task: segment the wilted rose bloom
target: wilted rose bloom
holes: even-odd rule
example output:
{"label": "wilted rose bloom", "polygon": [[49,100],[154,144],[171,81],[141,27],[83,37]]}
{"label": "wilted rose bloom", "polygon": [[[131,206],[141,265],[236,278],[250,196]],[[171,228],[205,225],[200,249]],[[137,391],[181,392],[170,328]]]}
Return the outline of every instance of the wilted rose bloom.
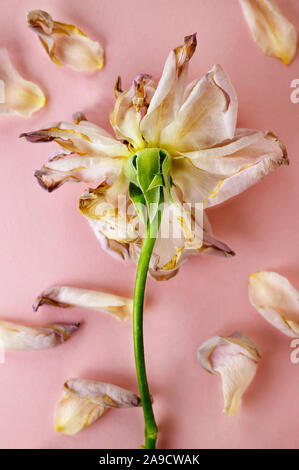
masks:
{"label": "wilted rose bloom", "polygon": [[[131,207],[128,192],[129,183],[124,174],[124,164],[131,155],[144,148],[157,148],[171,155],[172,165],[171,174],[173,185],[171,189],[175,204],[166,199],[161,227],[166,224],[171,225],[169,237],[159,237],[155,245],[150,266],[150,274],[158,279],[167,279],[173,276],[181,265],[189,256],[202,253],[230,256],[234,254],[228,246],[214,239],[205,213],[202,218],[196,213],[218,204],[238,194],[259,181],[278,166],[288,163],[285,147],[272,132],[236,128],[237,112],[237,97],[232,84],[220,65],[215,65],[205,76],[186,85],[188,64],[196,48],[196,35],[185,37],[184,45],[171,51],[166,61],[162,76],[157,87],[149,75],[144,74],[137,76],[129,90],[122,92],[119,79],[115,88],[116,102],[110,118],[117,140],[104,130],[87,121],[83,113],[76,113],[73,123],[57,122],[36,131],[21,134],[30,142],[57,142],[63,149],[53,157],[35,175],[43,188],[52,191],[68,181],[95,183],[98,187],[86,190],[80,200],[80,211],[87,218],[100,244],[111,253],[137,262],[142,243],[142,234],[136,227],[138,218],[135,210]],[[125,211],[120,210],[118,204],[120,197]],[[182,208],[186,203],[191,204],[191,208]]]}

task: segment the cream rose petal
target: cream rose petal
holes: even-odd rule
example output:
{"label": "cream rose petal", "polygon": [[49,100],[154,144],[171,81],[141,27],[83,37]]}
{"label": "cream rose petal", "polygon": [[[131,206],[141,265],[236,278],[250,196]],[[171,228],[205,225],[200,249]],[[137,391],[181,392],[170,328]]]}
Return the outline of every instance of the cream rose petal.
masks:
{"label": "cream rose petal", "polygon": [[56,286],[45,290],[38,296],[33,305],[34,310],[38,310],[41,305],[46,304],[64,308],[71,307],[81,307],[99,311],[115,316],[118,320],[125,320],[132,316],[133,301],[131,299],[115,295],[109,293],[86,289],[67,286]]}
{"label": "cream rose petal", "polygon": [[213,337],[206,341],[198,350],[198,359],[202,367],[209,372],[220,375],[222,379],[222,384],[224,400],[224,407],[223,411],[230,416],[236,415],[240,400],[255,375],[258,363],[261,357],[260,349],[250,338],[237,331],[227,337],[217,336]]}
{"label": "cream rose petal", "polygon": [[57,154],[52,158],[39,170],[35,171],[34,174],[41,186],[48,191],[51,192],[59,187],[66,182],[80,182],[91,183],[96,181],[99,184],[105,182],[110,185],[121,172],[123,164],[122,159],[102,157],[95,157],[81,156],[71,153],[62,152],[62,153]]}
{"label": "cream rose petal", "polygon": [[198,81],[189,93],[186,99],[177,112],[174,120],[166,127],[162,130],[160,138],[160,144],[162,148],[164,147],[174,154],[182,153],[210,147],[234,136],[237,116],[237,98],[236,93],[229,79],[223,70],[220,65],[215,65],[202,79]]}
{"label": "cream rose petal", "polygon": [[78,329],[79,325],[78,323],[74,324],[55,324],[44,326],[28,326],[6,321],[0,321],[0,344],[7,350],[26,350],[45,349],[54,347],[62,343],[68,339],[72,333]]}
{"label": "cream rose petal", "polygon": [[116,102],[110,116],[111,125],[114,129],[116,136],[129,142],[133,149],[143,148],[145,144],[139,127],[142,116],[146,111],[148,107],[155,89],[155,85],[150,76],[146,74],[140,74],[135,78],[131,87],[128,91],[124,92],[121,89],[121,80],[119,76],[115,88]]}
{"label": "cream rose petal", "polygon": [[75,434],[96,421],[104,412],[110,408],[124,408],[140,406],[141,404],[140,398],[133,393],[112,384],[84,379],[76,378],[71,378],[66,381],[64,385],[64,394],[57,406],[55,413],[54,421],[56,430],[65,434]]}
{"label": "cream rose petal", "polygon": [[80,121],[79,124],[74,123],[60,122],[53,123],[41,129],[21,134],[20,137],[32,143],[37,143],[50,142],[54,141],[67,151],[74,152],[80,155],[85,155],[97,157],[128,157],[130,153],[125,145],[115,139],[107,132],[94,124],[84,121]]}
{"label": "cream rose petal", "polygon": [[299,293],[286,278],[275,272],[263,271],[252,273],[249,279],[249,298],[251,303],[264,318],[283,333],[291,337],[299,337]]}
{"label": "cream rose petal", "polygon": [[30,117],[35,112],[42,108],[45,104],[46,100],[45,96],[41,89],[34,83],[26,80],[21,77],[10,61],[7,51],[4,49],[0,49],[0,115],[16,115],[26,117]]}
{"label": "cream rose petal", "polygon": [[102,68],[104,64],[104,52],[102,47],[99,42],[93,41],[76,26],[54,21],[52,17],[47,12],[40,10],[31,10],[27,16],[27,24],[38,36],[40,41],[50,58],[55,64],[60,66],[64,65],[69,66],[75,70],[81,72],[94,72]]}
{"label": "cream rose petal", "polygon": [[162,131],[176,116],[176,114],[183,101],[188,69],[188,63],[192,56],[196,48],[196,34],[184,37],[184,45],[178,47],[170,52],[166,61],[163,72],[156,91],[153,96],[146,114],[141,121],[140,126],[142,134],[146,141],[152,146],[161,146],[160,137]]}
{"label": "cream rose petal", "polygon": [[254,39],[257,44],[265,54],[279,58],[284,64],[288,65],[295,56],[297,43],[297,33],[294,25],[287,20],[273,0],[239,0],[245,17]]}
{"label": "cream rose petal", "polygon": [[[184,183],[182,171],[178,174],[178,184],[185,195],[193,199],[204,194],[204,190],[210,189],[215,184],[213,188],[203,201],[205,208],[219,204],[228,199],[237,195],[257,183],[280,165],[287,165],[289,162],[284,144],[270,131],[256,131],[248,129],[237,129],[234,139],[208,149],[188,153],[184,154],[187,159],[195,168],[189,167],[185,165],[185,181],[192,168],[192,180],[198,179],[201,183],[202,190],[201,191],[194,185],[190,189]],[[197,168],[202,171],[196,171]],[[180,159],[178,159],[178,167]]]}

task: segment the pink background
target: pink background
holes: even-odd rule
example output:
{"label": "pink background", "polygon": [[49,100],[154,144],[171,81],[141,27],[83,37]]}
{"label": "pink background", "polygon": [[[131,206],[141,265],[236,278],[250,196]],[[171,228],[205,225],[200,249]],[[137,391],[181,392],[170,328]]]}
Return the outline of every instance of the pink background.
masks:
{"label": "pink background", "polygon": [[[89,119],[109,130],[108,115],[114,101],[112,92],[116,76],[121,74],[125,88],[139,72],[149,72],[158,80],[168,51],[182,42],[183,36],[197,31],[199,45],[190,67],[190,80],[202,75],[215,63],[221,63],[236,87],[239,99],[239,126],[273,130],[286,142],[292,166],[279,169],[260,184],[228,203],[209,212],[216,236],[230,245],[238,255],[229,260],[200,256],[189,261],[175,278],[165,283],[148,281],[145,327],[148,373],[160,430],[159,448],[297,448],[299,440],[298,410],[299,366],[290,362],[290,340],[268,325],[249,304],[247,289],[248,276],[251,272],[262,269],[276,270],[287,276],[299,288],[298,241],[299,164],[296,160],[299,142],[298,127],[299,105],[290,103],[291,81],[299,76],[299,55],[289,68],[276,60],[264,56],[252,40],[236,0],[152,0],[63,0],[33,1],[1,0],[0,45],[8,48],[12,60],[24,77],[37,82],[44,90],[48,99],[47,106],[31,118],[1,117],[1,232],[1,318],[32,323],[83,321],[82,329],[65,345],[42,352],[9,352],[0,368],[1,380],[0,405],[0,448],[138,448],[143,441],[143,419],[141,410],[112,410],[94,425],[73,437],[57,434],[51,419],[65,379],[74,376],[104,380],[137,391],[133,358],[131,322],[122,324],[104,314],[77,309],[61,310],[44,306],[37,315],[30,309],[34,298],[44,289],[58,283],[96,288],[130,296],[133,289],[135,265],[118,262],[102,251],[87,224],[77,209],[77,200],[83,189],[81,185],[68,185],[49,195],[36,184],[33,174],[56,148],[55,144],[33,145],[18,140],[18,134],[56,120],[70,120],[73,112],[83,110]],[[212,335],[229,333],[238,328],[260,344],[264,358],[235,418],[222,414],[222,396],[220,379],[203,371],[196,360],[197,347]],[[107,57],[105,68],[91,77],[54,65],[47,57],[34,34],[25,27],[25,13],[32,8],[41,8],[50,12],[55,19],[76,24],[104,45]],[[276,1],[299,30],[299,2],[295,0]]]}

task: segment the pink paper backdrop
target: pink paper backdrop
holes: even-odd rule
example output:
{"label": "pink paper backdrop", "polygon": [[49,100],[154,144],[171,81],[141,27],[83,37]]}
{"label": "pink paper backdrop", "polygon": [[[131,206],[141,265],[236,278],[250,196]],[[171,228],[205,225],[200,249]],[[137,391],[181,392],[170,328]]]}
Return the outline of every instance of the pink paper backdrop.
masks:
{"label": "pink paper backdrop", "polygon": [[[31,118],[1,117],[1,232],[1,318],[33,323],[84,321],[81,330],[63,346],[43,352],[10,352],[0,367],[1,384],[0,401],[0,448],[138,448],[143,441],[143,420],[141,410],[112,410],[94,425],[72,438],[55,433],[52,422],[54,408],[60,396],[63,382],[68,376],[79,376],[112,382],[137,391],[134,366],[130,323],[122,324],[104,314],[77,309],[63,310],[45,307],[37,314],[31,311],[32,301],[43,289],[58,283],[95,288],[131,296],[136,266],[116,261],[102,251],[87,224],[77,209],[77,200],[83,189],[81,185],[67,185],[50,195],[40,189],[33,177],[33,171],[41,166],[56,146],[51,144],[32,145],[18,139],[18,134],[56,120],[70,120],[73,112],[83,110],[90,119],[109,130],[108,115],[114,101],[112,91],[117,75],[121,74],[125,88],[139,72],[149,72],[158,80],[169,50],[181,43],[184,36],[197,31],[199,46],[190,66],[190,80],[207,72],[214,63],[221,63],[236,87],[239,99],[239,126],[272,130],[287,144],[291,164],[290,168],[282,168],[242,195],[209,213],[217,237],[230,245],[238,253],[235,258],[228,260],[205,256],[197,257],[188,262],[175,278],[166,283],[148,282],[145,326],[148,373],[160,430],[159,447],[178,448],[297,448],[299,441],[299,366],[290,362],[290,340],[268,325],[249,304],[247,289],[248,276],[251,272],[262,269],[277,270],[299,287],[298,240],[298,171],[298,127],[299,105],[290,103],[291,81],[299,76],[298,55],[291,66],[285,67],[277,60],[265,57],[252,41],[237,0],[152,0],[63,0],[1,0],[0,44],[8,49],[13,62],[24,76],[37,82],[46,91],[48,106]],[[256,377],[246,394],[236,417],[230,418],[222,414],[222,396],[220,380],[202,370],[196,359],[197,346],[214,334],[230,334],[235,329],[239,329],[254,339],[263,349],[263,358]],[[56,19],[76,24],[104,45],[107,57],[105,68],[91,77],[54,65],[47,57],[34,34],[26,28],[25,13],[34,7],[48,10]],[[299,29],[299,2],[295,0],[278,0],[279,5]]]}

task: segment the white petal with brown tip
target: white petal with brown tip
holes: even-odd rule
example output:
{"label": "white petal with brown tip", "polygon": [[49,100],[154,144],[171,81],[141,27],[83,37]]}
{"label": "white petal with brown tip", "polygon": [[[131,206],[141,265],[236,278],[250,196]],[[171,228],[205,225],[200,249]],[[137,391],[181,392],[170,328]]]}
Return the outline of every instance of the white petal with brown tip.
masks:
{"label": "white petal with brown tip", "polygon": [[52,17],[46,12],[41,10],[31,10],[27,16],[27,25],[37,34],[42,45],[53,62],[57,65],[64,65],[69,66],[75,70],[81,72],[94,72],[102,68],[104,64],[104,54],[103,49],[99,42],[93,41],[87,36],[76,26],[54,21]]}
{"label": "white petal with brown tip", "polygon": [[4,348],[8,350],[26,350],[45,349],[54,347],[66,341],[74,331],[78,330],[79,324],[55,324],[44,326],[27,326],[5,321],[0,321],[0,341]]}
{"label": "white petal with brown tip", "polygon": [[235,415],[237,411],[241,397],[251,382],[256,372],[257,364],[261,358],[261,354],[257,345],[249,338],[237,331],[227,337],[217,336],[213,337],[206,341],[198,350],[198,359],[202,367],[210,372],[221,375],[224,400],[224,407],[223,411],[230,416]]}
{"label": "white petal with brown tip", "polygon": [[240,0],[240,3],[252,34],[255,41],[264,53],[270,56],[279,58],[284,64],[288,65],[295,56],[297,43],[297,34],[294,25],[287,20],[273,0]]}
{"label": "white petal with brown tip", "polygon": [[299,293],[286,278],[275,272],[263,271],[252,273],[249,279],[249,298],[251,303],[265,319],[282,332],[288,336],[293,337],[299,337]]}
{"label": "white petal with brown tip", "polygon": [[56,408],[54,421],[56,430],[65,434],[75,434],[91,424],[101,417],[104,412],[110,408],[124,408],[140,406],[141,402],[139,398],[134,393],[114,385],[107,383],[77,378],[71,378],[66,381],[64,385],[64,394]]}
{"label": "white petal with brown tip", "polygon": [[56,286],[43,291],[42,293],[36,300],[33,306],[34,310],[37,310],[41,305],[46,304],[64,308],[71,307],[81,307],[99,311],[115,316],[118,320],[125,320],[132,316],[133,301],[131,299],[104,292],[67,286]]}
{"label": "white petal with brown tip", "polygon": [[11,63],[7,51],[4,49],[0,49],[0,115],[16,115],[25,117],[29,117],[44,106],[46,101],[45,96],[41,89],[33,82],[23,79]]}

